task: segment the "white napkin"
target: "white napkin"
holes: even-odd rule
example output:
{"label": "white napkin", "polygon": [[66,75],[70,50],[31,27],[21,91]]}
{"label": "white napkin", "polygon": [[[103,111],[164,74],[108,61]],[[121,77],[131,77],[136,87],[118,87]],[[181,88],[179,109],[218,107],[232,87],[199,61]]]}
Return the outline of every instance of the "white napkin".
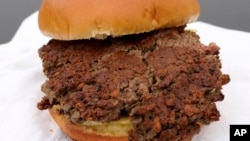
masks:
{"label": "white napkin", "polygon": [[[66,135],[65,136],[51,118],[47,111],[39,111],[36,107],[37,102],[39,101],[44,94],[40,90],[40,86],[46,79],[42,71],[42,66],[40,58],[38,56],[38,48],[47,43],[49,38],[43,36],[38,29],[37,22],[37,12],[26,19],[21,25],[11,42],[0,46],[0,117],[0,141],[71,141]],[[225,95],[224,101],[217,103],[218,108],[221,114],[220,121],[216,122],[204,127],[199,134],[194,137],[193,141],[229,141],[229,124],[250,124],[250,89],[250,65],[248,62],[250,59],[250,33],[226,29],[201,22],[198,22],[188,25],[188,28],[195,29],[200,36],[203,43],[207,44],[214,40],[221,48],[220,55],[223,66],[222,71],[231,75],[231,82],[222,88]]]}

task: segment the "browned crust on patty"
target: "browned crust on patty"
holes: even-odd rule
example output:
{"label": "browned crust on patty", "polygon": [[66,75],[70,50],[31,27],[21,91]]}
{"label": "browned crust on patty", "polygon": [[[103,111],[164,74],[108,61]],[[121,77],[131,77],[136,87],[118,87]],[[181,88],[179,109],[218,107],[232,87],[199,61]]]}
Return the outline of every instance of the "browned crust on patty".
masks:
{"label": "browned crust on patty", "polygon": [[57,104],[61,105],[61,113],[66,115],[71,122],[76,123],[80,123],[86,120],[91,120],[105,122],[113,121],[125,115],[130,117],[134,124],[136,130],[130,131],[129,140],[182,140],[199,132],[200,125],[207,124],[213,121],[219,120],[220,115],[214,102],[222,100],[224,97],[221,91],[223,85],[229,82],[229,76],[221,73],[221,63],[219,59],[219,47],[212,43],[208,46],[201,44],[198,37],[195,33],[183,30],[184,27],[154,31],[149,33],[127,36],[119,38],[109,38],[105,40],[92,40],[62,41],[52,40],[46,45],[39,50],[39,54],[43,61],[44,71],[48,79],[43,85],[42,89],[46,94],[43,100],[37,105],[41,109],[45,109]]}

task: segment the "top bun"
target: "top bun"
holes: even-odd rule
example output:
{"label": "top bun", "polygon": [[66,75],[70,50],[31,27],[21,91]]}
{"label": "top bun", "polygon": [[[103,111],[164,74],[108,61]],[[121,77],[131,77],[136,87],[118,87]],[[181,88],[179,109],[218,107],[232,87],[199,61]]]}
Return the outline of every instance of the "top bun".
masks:
{"label": "top bun", "polygon": [[197,20],[200,13],[200,8],[197,0],[43,0],[39,12],[38,23],[39,21],[39,27],[42,33],[55,39],[64,40],[71,40],[95,38],[102,39],[108,36],[112,36],[115,37],[130,34],[134,34],[146,32],[161,28],[174,27],[184,25]]}

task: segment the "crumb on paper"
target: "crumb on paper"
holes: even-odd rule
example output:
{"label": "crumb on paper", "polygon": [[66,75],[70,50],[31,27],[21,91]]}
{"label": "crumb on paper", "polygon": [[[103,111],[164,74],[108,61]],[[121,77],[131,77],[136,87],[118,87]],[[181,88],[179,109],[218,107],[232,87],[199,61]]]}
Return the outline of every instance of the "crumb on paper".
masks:
{"label": "crumb on paper", "polygon": [[53,129],[49,129],[49,132],[53,132]]}

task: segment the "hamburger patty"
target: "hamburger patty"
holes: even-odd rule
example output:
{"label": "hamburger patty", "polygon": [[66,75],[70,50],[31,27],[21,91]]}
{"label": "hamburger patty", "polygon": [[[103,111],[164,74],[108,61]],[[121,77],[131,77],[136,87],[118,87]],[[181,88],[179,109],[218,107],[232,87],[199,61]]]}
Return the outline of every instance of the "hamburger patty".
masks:
{"label": "hamburger patty", "polygon": [[221,73],[221,63],[219,59],[219,47],[212,43],[207,46],[200,43],[199,36],[192,32],[184,30],[185,26],[176,28],[163,29],[152,32],[115,38],[108,38],[104,40],[98,40],[92,39],[88,40],[66,41],[51,40],[48,44],[39,49],[39,54],[43,62],[44,72],[48,79],[42,86],[42,91],[46,93],[42,100],[38,104],[38,109],[46,109],[58,104],[61,105],[61,114],[65,114],[73,123],[80,123],[87,120],[106,122],[112,121],[118,119],[122,116],[128,116],[134,124],[134,130],[129,133],[129,140],[134,141],[160,140],[164,141],[169,140],[183,140],[199,132],[200,127],[214,121],[219,120],[220,115],[214,102],[223,100],[224,97],[221,91],[223,85],[229,82],[229,76]]}

